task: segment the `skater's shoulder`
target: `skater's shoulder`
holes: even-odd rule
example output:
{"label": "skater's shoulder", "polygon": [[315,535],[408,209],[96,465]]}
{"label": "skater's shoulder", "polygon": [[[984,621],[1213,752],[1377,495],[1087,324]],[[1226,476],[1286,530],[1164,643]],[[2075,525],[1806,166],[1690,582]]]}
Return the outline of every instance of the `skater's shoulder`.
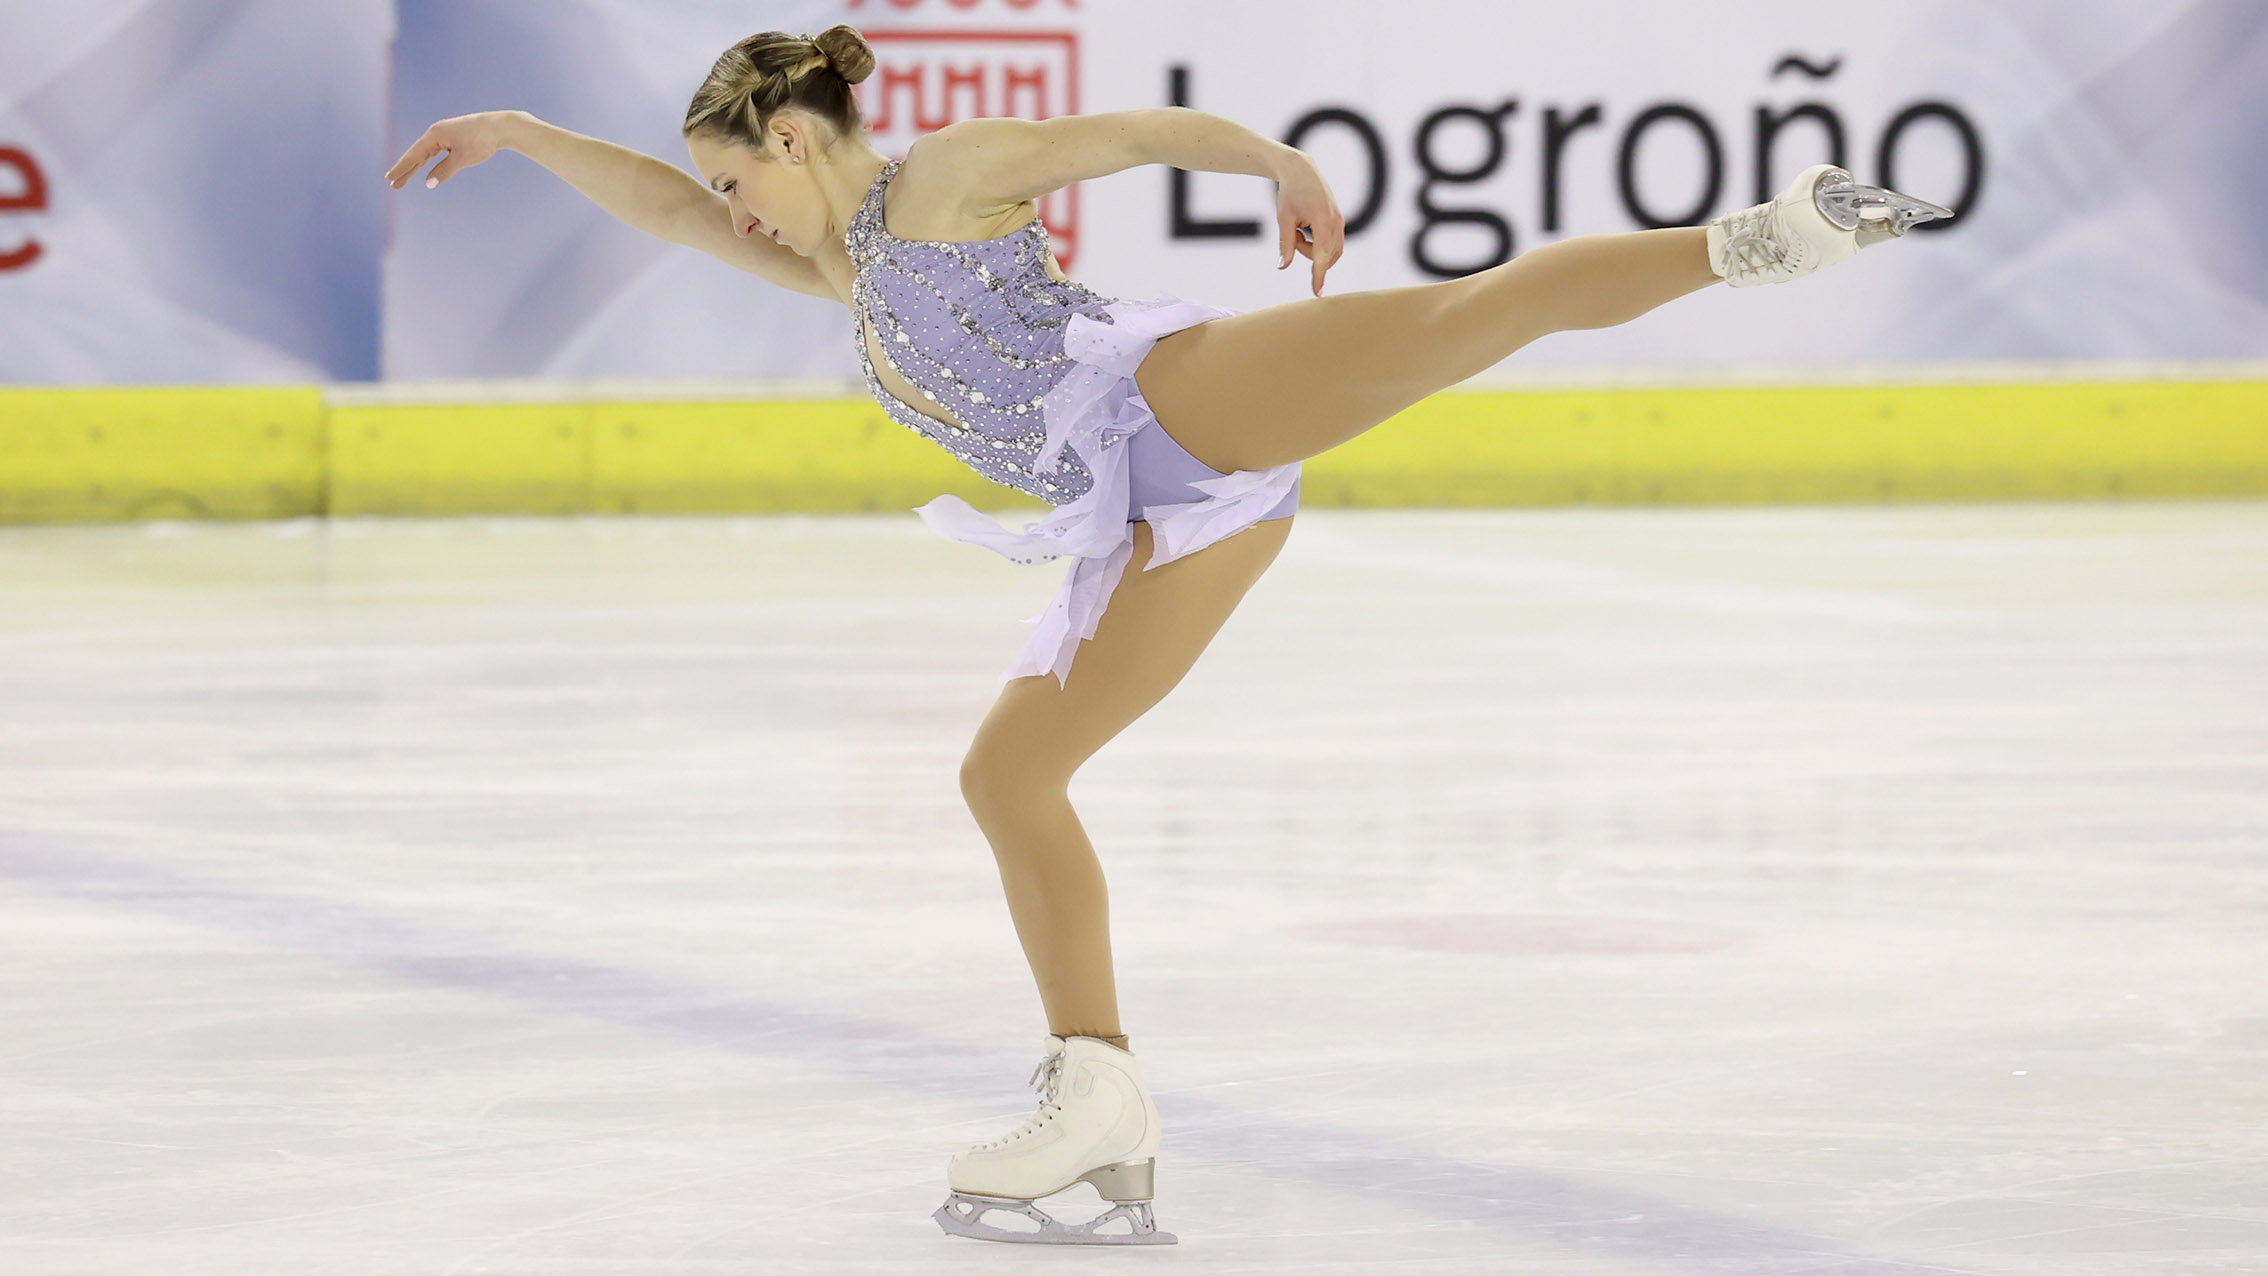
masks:
{"label": "skater's shoulder", "polygon": [[996,239],[1011,234],[1033,221],[1038,213],[1035,201],[1004,202],[985,195],[967,180],[966,136],[955,134],[967,125],[998,123],[990,120],[965,120],[915,140],[904,159],[876,185],[877,214],[890,237],[909,242],[965,243]]}

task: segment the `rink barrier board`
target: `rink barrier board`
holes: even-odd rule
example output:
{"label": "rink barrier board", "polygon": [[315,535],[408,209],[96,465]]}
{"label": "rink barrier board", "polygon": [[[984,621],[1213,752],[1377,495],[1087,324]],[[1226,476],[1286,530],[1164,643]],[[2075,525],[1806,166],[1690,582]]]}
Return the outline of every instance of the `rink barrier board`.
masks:
{"label": "rink barrier board", "polygon": [[[308,387],[0,389],[0,522],[381,515],[904,511],[946,492],[993,510],[1043,512],[1045,505],[981,479],[936,446],[893,423],[868,399],[385,402]],[[1305,464],[1303,506],[1415,508],[2246,496],[2268,494],[2268,380],[2108,382],[1446,391]]]}
{"label": "rink barrier board", "polygon": [[95,521],[216,518],[287,518],[319,513],[329,471],[327,407],[321,387],[196,387],[175,389],[0,389],[0,522]]}

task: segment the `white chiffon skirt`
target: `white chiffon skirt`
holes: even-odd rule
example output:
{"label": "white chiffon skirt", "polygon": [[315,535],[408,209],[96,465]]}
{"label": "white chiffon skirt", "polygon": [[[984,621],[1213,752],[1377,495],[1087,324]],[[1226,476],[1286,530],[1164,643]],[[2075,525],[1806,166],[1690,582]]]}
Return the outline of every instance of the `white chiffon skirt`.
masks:
{"label": "white chiffon skirt", "polygon": [[953,540],[985,546],[1020,564],[1074,558],[1057,595],[1043,612],[1024,621],[1035,629],[1000,679],[1052,673],[1065,688],[1077,645],[1091,638],[1133,552],[1133,521],[1149,521],[1154,543],[1146,570],[1194,552],[1264,519],[1288,515],[1297,508],[1301,462],[1224,474],[1201,464],[1157,427],[1135,445],[1129,441],[1158,422],[1134,382],[1135,371],[1158,339],[1236,311],[1162,296],[1110,304],[1111,324],[1075,314],[1067,324],[1065,350],[1076,366],[1042,403],[1047,434],[1034,471],[1053,473],[1065,448],[1085,462],[1094,479],[1090,491],[1016,533],[955,495],[940,496],[915,510],[932,529]]}

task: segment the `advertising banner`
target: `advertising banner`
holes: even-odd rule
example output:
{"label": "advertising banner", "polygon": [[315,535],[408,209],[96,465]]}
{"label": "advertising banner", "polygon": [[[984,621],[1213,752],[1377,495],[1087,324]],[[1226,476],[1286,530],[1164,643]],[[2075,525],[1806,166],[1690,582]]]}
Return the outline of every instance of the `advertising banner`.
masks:
{"label": "advertising banner", "polygon": [[[2240,359],[2268,354],[2268,240],[2245,221],[2268,187],[2268,8],[2243,0],[2134,5],[2117,0],[1978,0],[1903,6],[1826,6],[1790,0],[1723,6],[1604,0],[1581,6],[1489,0],[1424,0],[1387,7],[1353,0],[856,0],[766,8],[769,24],[806,32],[846,19],[867,33],[880,63],[860,92],[881,149],[898,156],[922,133],[967,115],[1046,115],[1182,104],[1220,113],[1318,156],[1349,219],[1349,252],[1327,283],[1336,292],[1451,278],[1567,236],[1694,223],[1769,198],[1806,165],[1832,158],[1860,176],[1956,208],[1960,218],[1791,287],[1691,299],[1617,329],[1556,334],[1508,361],[1534,368],[1828,368],[1955,362]],[[474,375],[856,377],[848,324],[839,310],[617,227],[526,164],[452,188],[452,200],[405,199],[389,298],[387,372],[405,377]],[[404,77],[397,132],[479,105],[523,105],[687,165],[674,123],[713,55],[759,16],[745,6],[584,3],[572,29],[541,3],[404,4]],[[1068,270],[1109,296],[1179,295],[1247,309],[1306,296],[1304,271],[1276,272],[1272,185],[1262,179],[1150,167],[1062,191],[1043,208]],[[413,72],[427,46],[485,51]],[[483,29],[422,34],[412,12]]]}
{"label": "advertising banner", "polygon": [[[1501,0],[790,0],[397,0],[300,5],[252,0],[97,0],[61,6],[0,1],[0,378],[12,380],[575,378],[855,380],[855,353],[845,312],[626,227],[524,157],[505,154],[436,190],[388,190],[377,174],[434,119],[510,107],[691,167],[677,128],[690,95],[722,48],[755,30],[859,25],[879,57],[860,95],[885,153],[966,115],[1044,116],[1182,104],[1222,114],[1316,155],[1349,218],[1348,251],[1326,288],[1336,293],[1452,279],[1568,236],[1699,223],[1768,198],[1806,165],[1831,158],[1874,182],[1955,208],[1961,216],[1785,288],[1703,293],[1613,329],[1554,334],[1515,354],[1497,372],[1777,369],[1795,377],[1920,364],[2247,360],[2268,356],[2268,241],[2249,220],[2268,189],[2268,8],[2250,0],[1974,0],[1884,7],[1753,0],[1735,7],[1607,0],[1576,6]],[[1144,166],[1056,193],[1042,206],[1067,269],[1111,297],[1179,296],[1248,310],[1307,296],[1305,266],[1279,273],[1267,180]]]}

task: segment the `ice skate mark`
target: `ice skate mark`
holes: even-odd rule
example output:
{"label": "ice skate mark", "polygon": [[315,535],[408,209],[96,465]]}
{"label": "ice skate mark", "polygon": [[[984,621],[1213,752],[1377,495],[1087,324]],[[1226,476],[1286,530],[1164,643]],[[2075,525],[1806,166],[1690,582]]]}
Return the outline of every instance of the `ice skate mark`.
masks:
{"label": "ice skate mark", "polygon": [[1814,64],[1801,55],[1790,53],[1774,66],[1770,78],[1775,79],[1792,70],[1799,71],[1816,79],[1824,80],[1838,74],[1844,60],[1839,56],[1823,64]]}
{"label": "ice skate mark", "polygon": [[1630,955],[1713,952],[1729,948],[1741,938],[1736,932],[1704,924],[1637,917],[1486,914],[1370,917],[1304,924],[1291,931],[1301,938],[1346,945],[1466,954],[1511,955]]}
{"label": "ice skate mark", "polygon": [[[907,1027],[764,998],[745,991],[510,949],[485,936],[311,896],[272,893],[112,855],[61,849],[0,829],[0,879],[42,893],[184,921],[258,941],[286,954],[326,958],[421,986],[490,996],[528,1008],[623,1026],[739,1054],[789,1061],[951,1102],[995,1105],[1002,1077],[1027,1070],[1027,1057],[932,1040]],[[1159,1094],[1157,1099],[1175,1154],[1231,1166],[1274,1183],[1307,1182],[1426,1216],[1501,1230],[1512,1237],[1687,1276],[1763,1276],[1804,1272],[1851,1276],[1985,1276],[1974,1268],[1871,1254],[1847,1242],[1542,1170],[1463,1161],[1325,1122],[1291,1120],[1196,1096]]]}

